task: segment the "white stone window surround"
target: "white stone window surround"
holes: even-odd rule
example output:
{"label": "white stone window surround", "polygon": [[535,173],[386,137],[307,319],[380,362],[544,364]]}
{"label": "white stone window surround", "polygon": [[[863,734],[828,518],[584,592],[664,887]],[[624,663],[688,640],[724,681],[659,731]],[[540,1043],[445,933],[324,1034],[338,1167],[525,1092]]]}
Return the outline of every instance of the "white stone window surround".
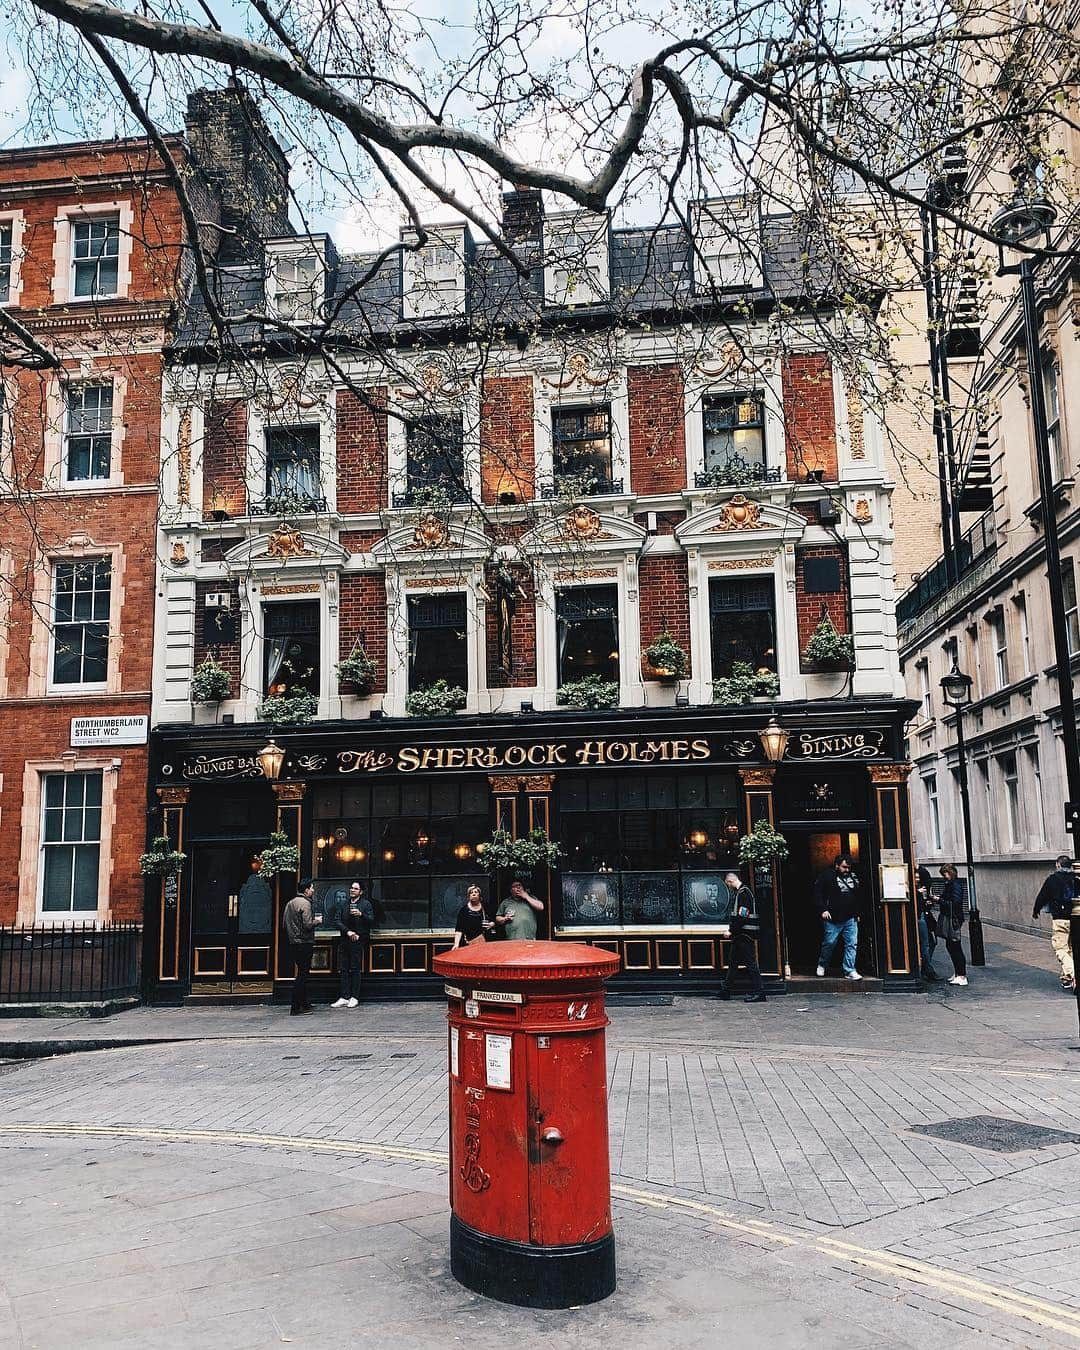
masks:
{"label": "white stone window surround", "polygon": [[693,256],[695,287],[698,292],[723,291],[735,289],[752,289],[762,286],[763,224],[759,200],[753,196],[731,195],[706,199],[691,204],[691,218],[695,246]]}
{"label": "white stone window surround", "polygon": [[[28,760],[23,764],[22,823],[19,873],[18,923],[61,927],[84,922],[92,918],[103,921],[109,918],[109,900],[112,869],[112,835],[116,818],[116,788],[122,762],[110,755],[106,757],[100,752],[84,756],[77,751],[71,751],[54,760]],[[95,772],[102,773],[102,799],[99,847],[98,902],[96,911],[57,912],[41,913],[40,898],[44,875],[42,851],[42,802],[44,778],[48,773]]]}
{"label": "white stone window surround", "polygon": [[408,449],[407,424],[410,419],[426,416],[461,416],[465,488],[472,503],[480,503],[482,490],[480,440],[481,402],[479,389],[471,381],[454,397],[446,389],[429,396],[416,396],[416,391],[402,386],[391,389],[391,403],[387,420],[387,460],[390,500],[408,492]]}
{"label": "white stone window surround", "polygon": [[[606,381],[599,374],[586,379],[568,380],[567,371],[555,368],[534,376],[533,383],[535,477],[538,485],[553,483],[554,477],[553,411],[572,410],[607,404],[610,410],[612,480],[622,483],[622,496],[631,494],[630,462],[629,405],[625,364],[619,366]],[[596,494],[588,499],[598,505],[613,494]]]}
{"label": "white stone window surround", "polygon": [[[470,244],[469,232],[463,223],[425,226],[428,242],[417,250],[418,235],[414,229],[402,228],[401,240],[407,246],[401,254],[402,315],[404,319],[447,318],[463,315],[467,305],[466,282],[466,265]],[[452,256],[440,263],[435,262],[430,250],[444,249]]]}
{"label": "white stone window surround", "polygon": [[[248,503],[262,503],[267,494],[266,434],[268,430],[279,427],[319,426],[319,465],[321,492],[327,503],[328,512],[336,510],[336,415],[334,399],[321,399],[296,406],[287,405],[268,409],[264,403],[253,401],[248,405],[246,479]],[[192,500],[202,500],[201,473],[198,499],[192,490]]]}
{"label": "white stone window surround", "polygon": [[[128,381],[121,370],[85,360],[50,382],[47,394],[47,421],[44,440],[43,485],[46,490],[70,493],[93,493],[124,486],[123,453],[125,434],[124,411]],[[69,481],[67,474],[68,392],[73,387],[106,384],[112,385],[109,476],[101,478]]]}
{"label": "white stone window surround", "polygon": [[[30,647],[30,670],[27,685],[27,697],[113,695],[122,692],[121,667],[122,629],[121,619],[124,599],[124,549],[122,545],[96,544],[87,534],[73,537],[62,547],[50,549],[40,561],[35,574],[33,604],[33,622]],[[109,559],[111,564],[110,607],[108,649],[106,679],[104,683],[54,685],[52,680],[54,623],[53,618],[53,592],[54,564],[63,561]]]}
{"label": "white stone window surround", "polygon": [[[126,298],[131,290],[131,255],[134,212],[130,200],[116,200],[104,202],[83,202],[63,204],[58,207],[54,221],[54,273],[52,285],[53,304],[97,304],[104,300]],[[112,295],[78,296],[73,295],[74,263],[72,245],[72,223],[77,220],[99,217],[107,215],[119,215],[119,243],[117,289]]]}
{"label": "white stone window surround", "polygon": [[[611,291],[611,228],[609,214],[578,210],[547,214],[544,221],[544,282],[545,304],[549,306],[586,306],[606,302]],[[576,284],[568,287],[566,274],[573,275]],[[560,266],[560,261],[570,261],[570,268]]]}
{"label": "white stone window surround", "polygon": [[[265,245],[266,254],[265,283],[267,312],[281,317],[283,322],[300,327],[314,326],[322,322],[326,298],[326,241],[322,237],[305,235],[292,238],[267,241]],[[312,286],[313,312],[308,315],[279,314],[278,296],[291,293],[288,288],[278,288],[278,262],[285,260],[296,260],[315,257],[316,265]]]}
{"label": "white stone window surround", "polygon": [[6,299],[0,299],[0,308],[16,308],[20,305],[23,286],[22,264],[23,258],[25,219],[22,210],[12,209],[0,211],[0,225],[10,224],[12,236],[11,243],[11,269],[8,295]]}
{"label": "white stone window surround", "polygon": [[[9,550],[0,548],[0,699],[8,697],[8,657],[11,649],[9,621],[13,590],[12,583],[14,568],[14,556]],[[2,775],[0,775],[0,787],[2,787]]]}
{"label": "white stone window surround", "polygon": [[764,413],[765,461],[768,468],[779,468],[781,482],[787,480],[787,464],[782,374],[778,363],[770,358],[758,363],[751,354],[739,370],[713,377],[698,371],[691,372],[686,378],[684,395],[685,437],[688,479],[688,486],[692,488],[696,481],[696,475],[705,469],[704,421],[705,402],[710,396],[759,393],[763,395]]}
{"label": "white stone window surround", "polygon": [[537,569],[537,599],[536,608],[538,709],[558,710],[558,637],[556,613],[556,593],[568,588],[616,586],[618,594],[618,633],[620,706],[640,706],[644,701],[644,689],[641,677],[640,618],[636,556],[610,556],[590,555],[588,560],[548,558]]}
{"label": "white stone window surround", "polygon": [[19,391],[18,380],[13,376],[4,377],[0,374],[0,496],[8,495],[16,490],[16,466],[14,454],[15,442],[15,407]]}
{"label": "white stone window surround", "polygon": [[466,714],[487,711],[486,610],[483,587],[483,566],[477,562],[462,561],[460,573],[452,576],[432,568],[386,568],[386,585],[388,632],[386,705],[393,715],[404,715],[409,688],[409,624],[408,599],[413,596],[464,594],[466,606],[466,644],[468,676]]}

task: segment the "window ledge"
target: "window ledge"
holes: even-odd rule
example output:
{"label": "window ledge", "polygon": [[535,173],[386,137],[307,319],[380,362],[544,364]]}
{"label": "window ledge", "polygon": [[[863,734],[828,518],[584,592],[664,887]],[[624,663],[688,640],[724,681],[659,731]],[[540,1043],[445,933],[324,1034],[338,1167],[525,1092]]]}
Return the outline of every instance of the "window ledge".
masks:
{"label": "window ledge", "polygon": [[[1056,479],[1051,489],[1055,505],[1059,509],[1070,501],[1071,493],[1075,485],[1075,478],[1071,476]],[[1040,525],[1042,513],[1041,497],[1024,508],[1023,514],[1035,527]]]}

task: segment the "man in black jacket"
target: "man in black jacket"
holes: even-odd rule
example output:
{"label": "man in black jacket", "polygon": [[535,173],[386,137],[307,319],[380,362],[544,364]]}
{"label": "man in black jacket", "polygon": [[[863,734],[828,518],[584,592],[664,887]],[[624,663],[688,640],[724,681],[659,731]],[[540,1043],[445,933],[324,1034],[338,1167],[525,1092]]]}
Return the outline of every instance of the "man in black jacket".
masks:
{"label": "man in black jacket", "polygon": [[818,978],[823,978],[837,941],[843,938],[843,973],[848,980],[857,981],[863,979],[855,967],[858,942],[858,919],[862,911],[861,886],[849,855],[841,853],[835,860],[833,865],[819,874],[815,882],[814,893],[817,909],[823,924],[823,940],[816,972]]}
{"label": "man in black jacket", "polygon": [[371,902],[364,897],[362,884],[355,880],[350,887],[348,897],[335,914],[334,921],[340,935],[338,956],[340,979],[340,997],[330,1006],[334,1009],[354,1009],[358,1006],[364,962],[364,955],[375,916]]}
{"label": "man in black jacket", "polygon": [[1045,880],[1036,898],[1032,914],[1032,919],[1037,919],[1044,908],[1049,910],[1052,919],[1051,944],[1061,968],[1061,983],[1064,990],[1072,993],[1075,989],[1075,964],[1070,942],[1070,919],[1073,902],[1080,891],[1073,869],[1073,860],[1067,855],[1061,855],[1056,859],[1055,870]]}
{"label": "man in black jacket", "polygon": [[730,1000],[732,979],[739,968],[744,968],[751,983],[751,993],[743,1000],[748,1003],[766,1001],[762,979],[756,956],[755,943],[760,935],[760,924],[757,914],[756,899],[751,889],[745,885],[737,872],[726,873],[725,883],[733,897],[730,923],[731,941],[728,957],[727,978],[720,983],[719,996],[724,1001]]}

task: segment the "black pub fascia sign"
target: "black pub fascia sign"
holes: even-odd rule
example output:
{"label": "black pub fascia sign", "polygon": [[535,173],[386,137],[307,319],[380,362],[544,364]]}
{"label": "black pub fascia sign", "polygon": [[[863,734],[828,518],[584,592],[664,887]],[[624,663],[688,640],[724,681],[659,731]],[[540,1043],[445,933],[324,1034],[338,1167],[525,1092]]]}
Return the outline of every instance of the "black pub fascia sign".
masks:
{"label": "black pub fascia sign", "polygon": [[862,760],[887,758],[889,753],[888,736],[884,730],[863,730],[865,731],[797,732],[790,737],[785,758],[793,761],[835,760]]}

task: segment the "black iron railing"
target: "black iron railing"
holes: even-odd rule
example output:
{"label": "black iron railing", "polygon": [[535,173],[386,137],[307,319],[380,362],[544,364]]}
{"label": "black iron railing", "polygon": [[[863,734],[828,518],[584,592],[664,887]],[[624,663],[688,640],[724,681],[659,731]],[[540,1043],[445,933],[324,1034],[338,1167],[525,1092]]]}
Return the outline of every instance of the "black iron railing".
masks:
{"label": "black iron railing", "polygon": [[447,506],[459,505],[469,502],[470,496],[466,488],[455,486],[440,486],[436,489],[421,486],[409,489],[402,493],[394,493],[391,500],[393,509],[420,508],[427,507],[435,511]]}
{"label": "black iron railing", "polygon": [[290,517],[296,515],[326,513],[329,509],[326,497],[303,494],[284,494],[280,495],[268,495],[261,501],[251,502],[248,513],[252,516],[271,516]]}
{"label": "black iron railing", "polygon": [[992,510],[988,511],[976,521],[974,525],[962,535],[958,546],[950,559],[943,555],[930,566],[900,598],[897,604],[897,624],[901,627],[910,622],[943,595],[978,562],[997,549]]}
{"label": "black iron railing", "polygon": [[721,465],[695,473],[695,488],[702,489],[742,486],[765,483],[777,483],[781,481],[781,471],[779,466],[770,467],[759,463],[744,460],[739,457],[734,457]]}
{"label": "black iron railing", "polygon": [[623,494],[623,480],[572,477],[565,479],[548,480],[539,484],[539,494],[542,499],[549,500],[561,497],[585,497]]}
{"label": "black iron railing", "polygon": [[135,922],[87,923],[63,927],[39,926],[0,927],[0,1004],[68,1002],[97,1002],[138,995],[140,986],[141,926]]}

